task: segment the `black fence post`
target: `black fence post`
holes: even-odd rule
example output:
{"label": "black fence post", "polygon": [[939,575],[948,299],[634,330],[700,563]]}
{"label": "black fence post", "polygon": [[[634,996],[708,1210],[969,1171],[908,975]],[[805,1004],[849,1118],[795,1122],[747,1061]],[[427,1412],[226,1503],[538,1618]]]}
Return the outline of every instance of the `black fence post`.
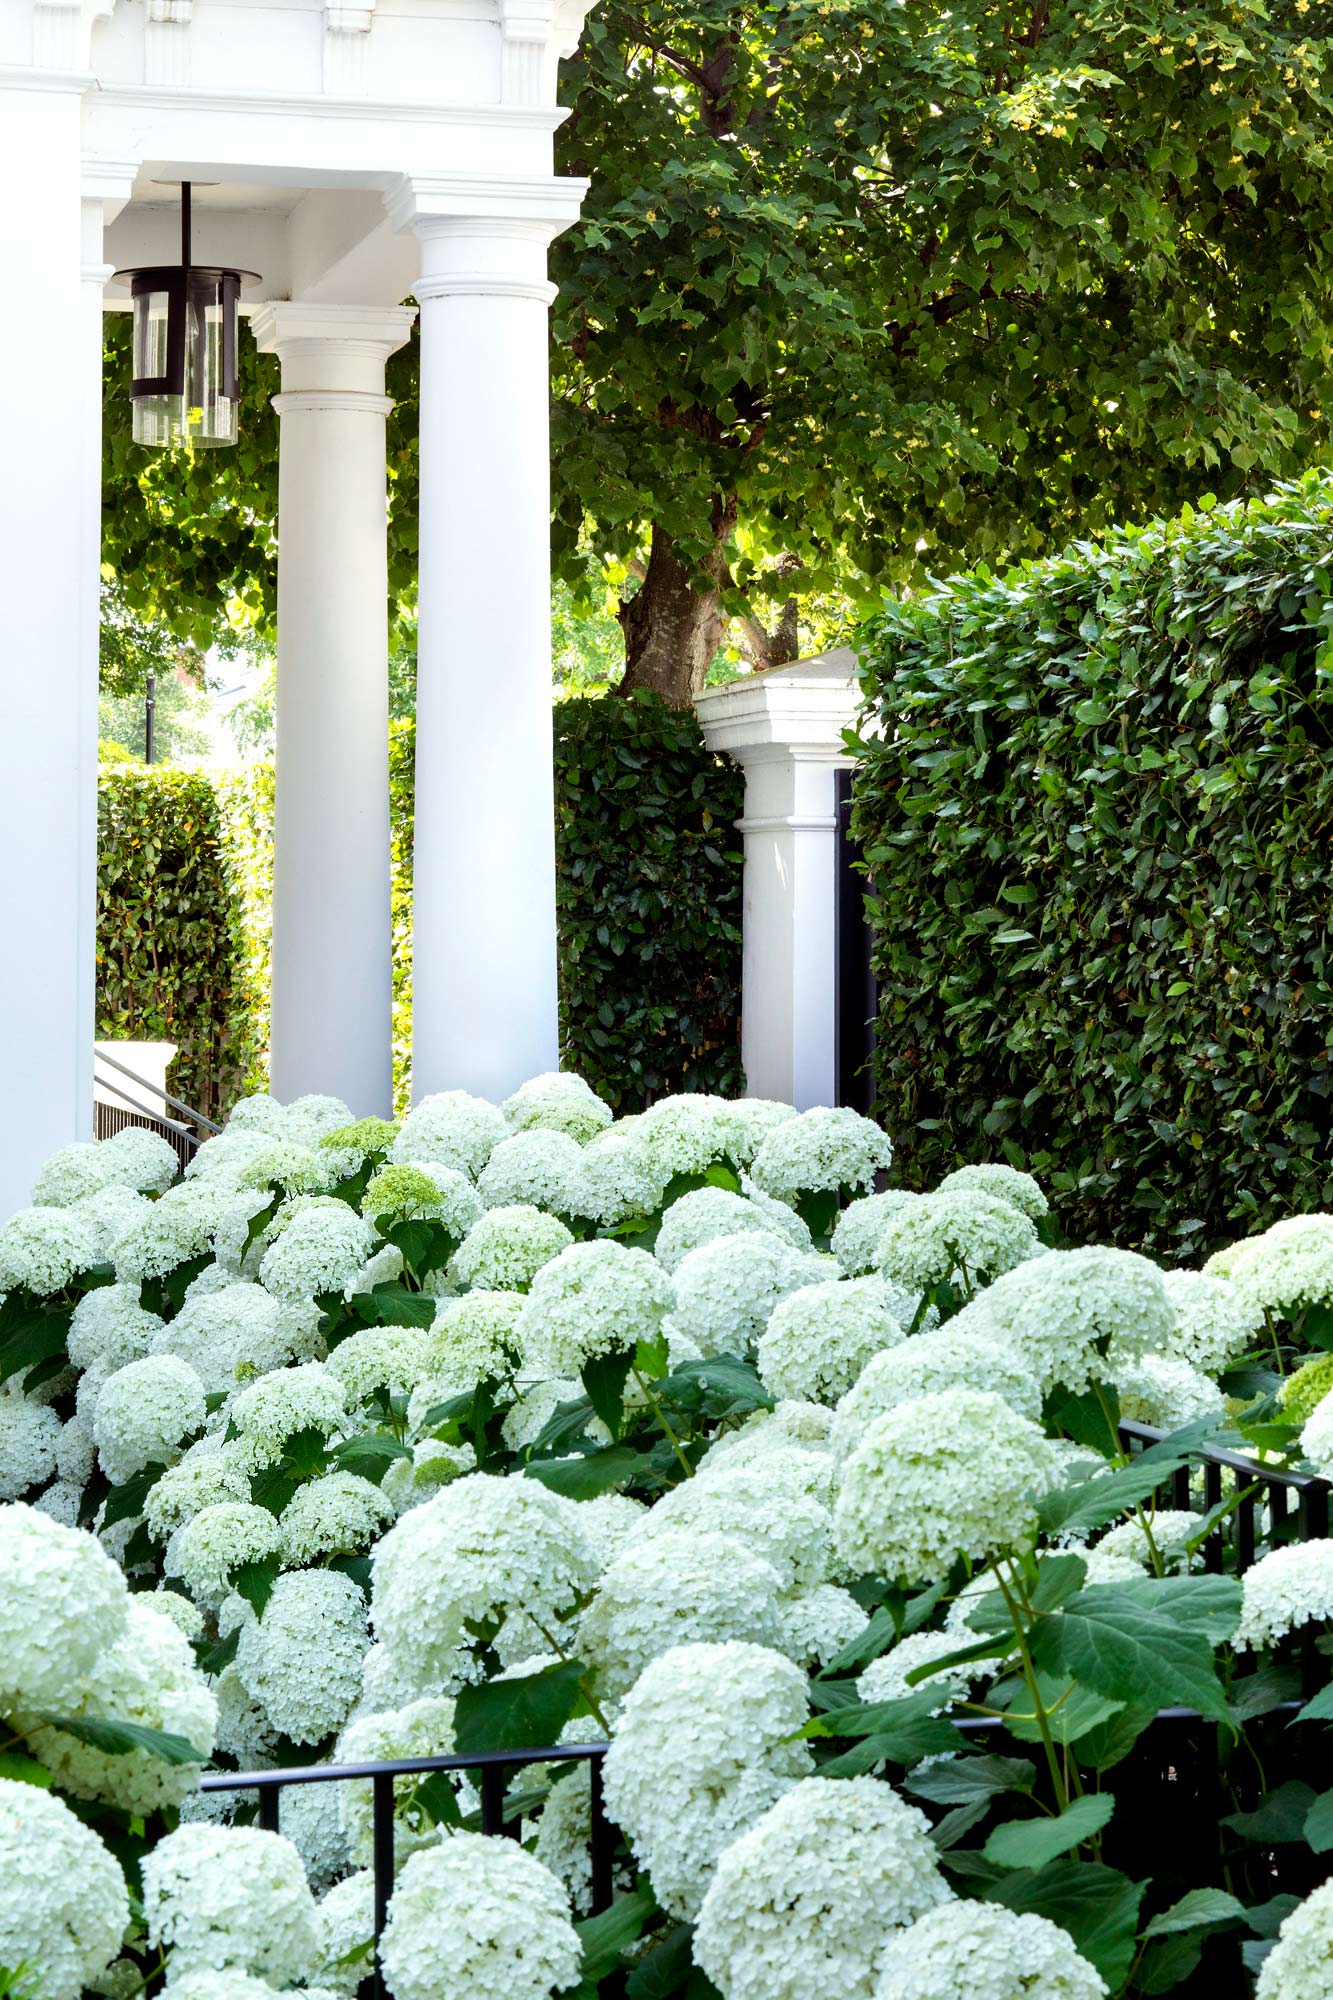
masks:
{"label": "black fence post", "polygon": [[835,1103],[868,1115],[874,1098],[873,1063],[877,996],[872,960],[873,939],[866,909],[867,879],[860,869],[861,851],[851,832],[853,770],[840,768],[835,774],[835,932],[836,936],[834,1090]]}

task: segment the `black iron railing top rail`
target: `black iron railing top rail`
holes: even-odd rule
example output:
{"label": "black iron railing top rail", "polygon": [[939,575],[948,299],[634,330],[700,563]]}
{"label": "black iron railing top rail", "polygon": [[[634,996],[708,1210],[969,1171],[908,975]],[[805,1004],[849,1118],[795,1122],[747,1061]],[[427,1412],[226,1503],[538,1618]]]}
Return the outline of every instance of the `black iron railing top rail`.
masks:
{"label": "black iron railing top rail", "polygon": [[[1308,1541],[1328,1538],[1330,1485],[1323,1477],[1286,1470],[1224,1447],[1205,1443],[1191,1449],[1191,1459],[1201,1466],[1205,1513],[1223,1501],[1223,1472],[1233,1473],[1241,1492],[1229,1521],[1221,1522],[1202,1544],[1205,1570],[1219,1573],[1225,1566],[1229,1544],[1236,1574],[1241,1574],[1256,1561],[1261,1510],[1267,1509],[1269,1544],[1292,1539]],[[1131,1421],[1121,1421],[1120,1432],[1131,1454],[1162,1442],[1170,1432]],[[1194,1465],[1187,1465],[1164,1475],[1161,1485],[1177,1508],[1189,1510]]]}

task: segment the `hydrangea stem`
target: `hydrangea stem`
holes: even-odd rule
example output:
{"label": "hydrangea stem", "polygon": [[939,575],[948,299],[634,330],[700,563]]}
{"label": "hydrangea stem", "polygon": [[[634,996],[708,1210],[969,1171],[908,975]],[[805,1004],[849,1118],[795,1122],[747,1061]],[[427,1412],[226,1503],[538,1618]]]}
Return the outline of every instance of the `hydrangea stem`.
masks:
{"label": "hydrangea stem", "polygon": [[1008,1608],[1022,1665],[1023,1676],[1032,1699],[1034,1713],[1059,1809],[1063,1813],[1069,1802],[1067,1789],[1050,1726],[1049,1715],[1040,1693],[1020,1607],[1010,1586],[1007,1582],[996,1558],[992,1558],[989,1563]]}
{"label": "hydrangea stem", "polygon": [[694,1470],[652,1390],[636,1365],[631,1363],[631,1372],[649,1404],[686,1476],[692,1478]]}

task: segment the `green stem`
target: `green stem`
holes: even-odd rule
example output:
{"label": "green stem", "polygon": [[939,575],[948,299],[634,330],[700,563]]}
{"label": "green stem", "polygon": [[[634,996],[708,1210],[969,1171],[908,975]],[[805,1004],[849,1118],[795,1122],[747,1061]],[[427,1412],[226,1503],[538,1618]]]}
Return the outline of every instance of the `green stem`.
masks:
{"label": "green stem", "polygon": [[1065,1810],[1069,1802],[1068,1794],[1049,1723],[1048,1713],[1041,1697],[1020,1611],[1010,1587],[1006,1582],[997,1559],[991,1558],[990,1565],[1010,1613],[1022,1666],[1023,1676],[1028,1686],[1055,1794],[1061,1811]]}
{"label": "green stem", "polygon": [[1094,1382],[1093,1391],[1106,1423],[1111,1442],[1112,1456],[1119,1465],[1127,1464],[1128,1458],[1119,1431],[1105,1398],[1103,1386],[1100,1382]]}
{"label": "green stem", "polygon": [[[611,1734],[611,1727],[589,1685],[586,1674],[580,1681],[580,1688],[595,1719],[609,1740]],[[568,1663],[570,1657],[555,1635],[550,1632],[533,1614],[532,1622],[563,1663]]]}
{"label": "green stem", "polygon": [[667,1420],[658,1400],[635,1364],[631,1362],[631,1371],[651,1408],[686,1476],[692,1478],[694,1470],[683,1450],[680,1442]]}
{"label": "green stem", "polygon": [[1272,1343],[1278,1374],[1284,1377],[1286,1373],[1276,1326],[1269,1310],[1265,1308],[1265,1321]]}

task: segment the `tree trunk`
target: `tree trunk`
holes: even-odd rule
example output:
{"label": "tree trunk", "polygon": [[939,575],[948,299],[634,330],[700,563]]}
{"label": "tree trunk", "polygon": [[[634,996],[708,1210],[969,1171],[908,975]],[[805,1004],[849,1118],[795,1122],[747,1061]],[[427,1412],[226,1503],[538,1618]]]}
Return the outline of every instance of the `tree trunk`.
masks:
{"label": "tree trunk", "polygon": [[799,656],[798,600],[793,596],[785,600],[778,624],[770,633],[754,616],[744,616],[741,621],[748,650],[755,669],[761,671],[793,663]]}
{"label": "tree trunk", "polygon": [[621,693],[647,688],[659,694],[673,707],[686,708],[703,688],[707,671],[728,622],[720,602],[720,588],[725,569],[723,551],[735,517],[732,509],[726,509],[716,524],[717,545],[704,570],[716,581],[703,593],[693,588],[691,567],[678,556],[670,536],[657,525],[653,528],[649,560],[637,593],[621,602],[618,614],[626,644],[626,664]]}

